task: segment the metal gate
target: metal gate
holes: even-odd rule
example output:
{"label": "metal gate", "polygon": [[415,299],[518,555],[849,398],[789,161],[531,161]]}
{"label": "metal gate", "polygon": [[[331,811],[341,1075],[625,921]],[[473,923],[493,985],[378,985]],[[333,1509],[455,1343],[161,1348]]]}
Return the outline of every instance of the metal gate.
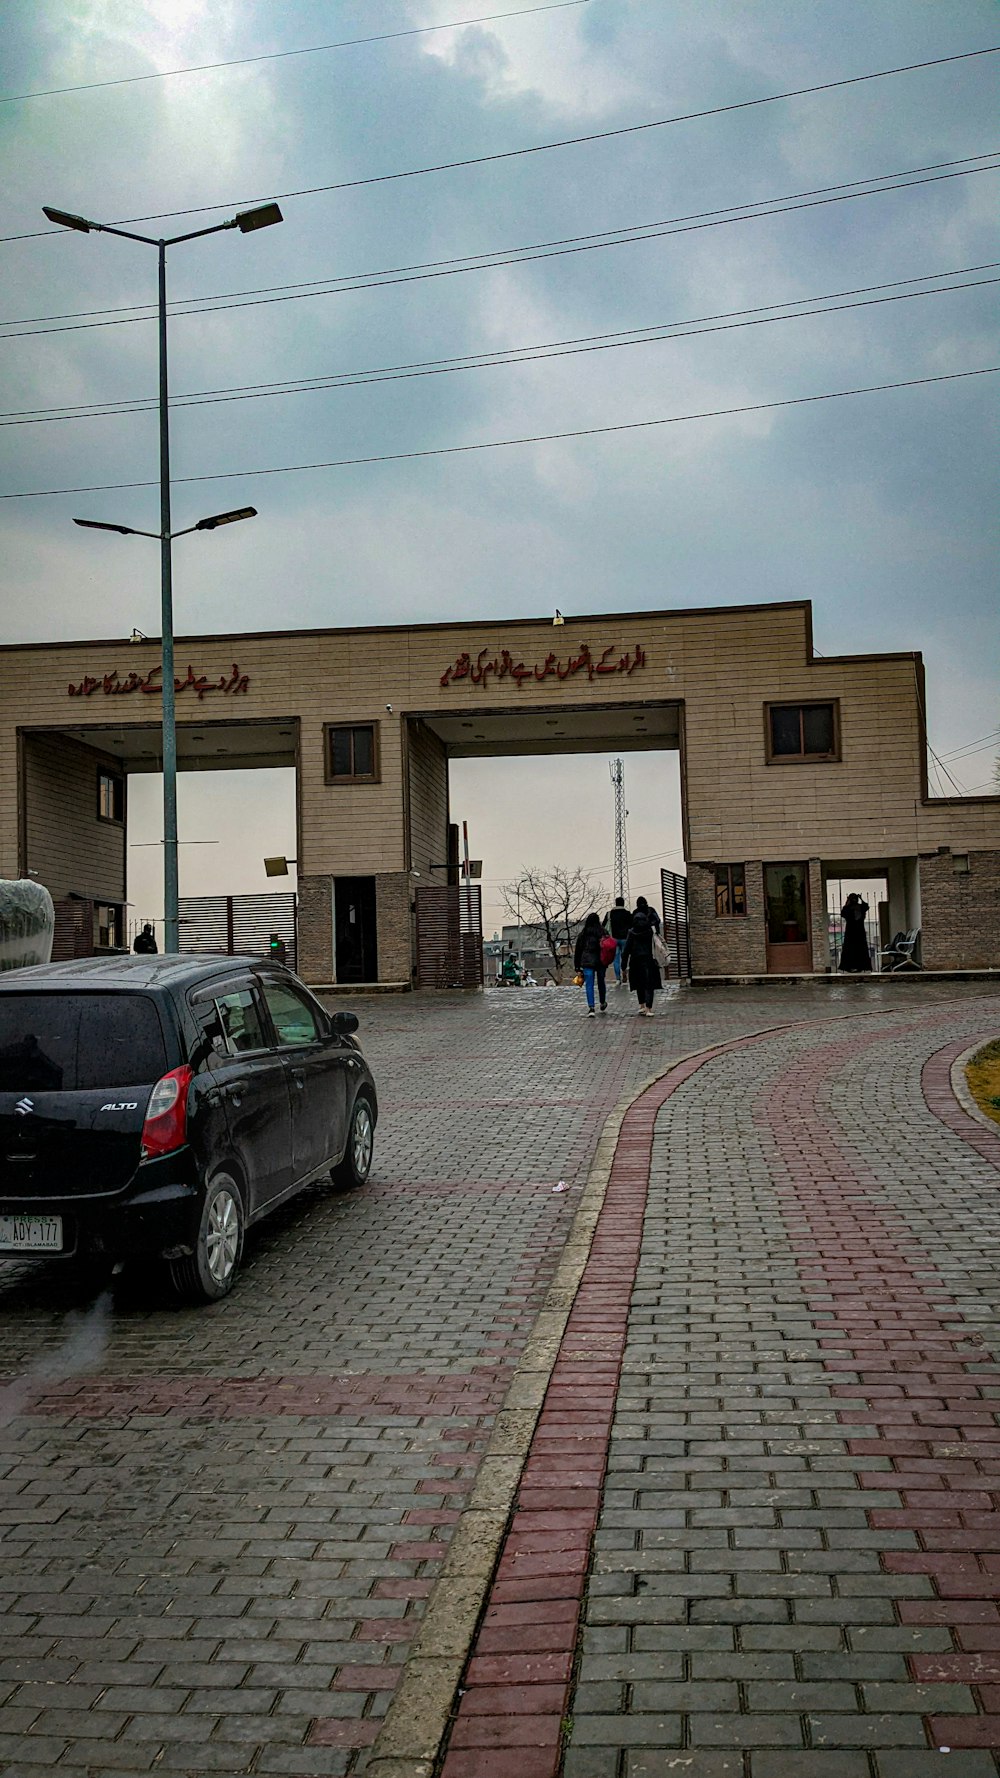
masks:
{"label": "metal gate", "polygon": [[179,902],[180,948],[184,953],[267,954],[272,933],[285,943],[287,965],[295,970],[297,958],[296,935],[296,895],[290,892],[263,893],[230,896],[220,895],[181,898]]}
{"label": "metal gate", "polygon": [[691,976],[688,912],[688,886],[686,877],[667,869],[661,869],[661,892],[664,924],[663,935],[670,957],[667,973],[669,979],[689,980]]}
{"label": "metal gate", "polygon": [[483,984],[483,960],[481,890],[478,884],[465,883],[459,886],[427,885],[416,890],[416,932],[418,985],[427,988],[480,989]]}

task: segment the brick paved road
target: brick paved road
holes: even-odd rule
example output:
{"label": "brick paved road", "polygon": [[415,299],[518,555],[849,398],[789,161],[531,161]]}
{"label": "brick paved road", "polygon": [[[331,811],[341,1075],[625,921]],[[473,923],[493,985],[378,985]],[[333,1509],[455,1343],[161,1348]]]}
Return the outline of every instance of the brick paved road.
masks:
{"label": "brick paved road", "polygon": [[[976,1035],[997,1029],[996,996],[930,1008],[898,1001],[895,1013],[855,1023],[826,1022],[734,1047],[646,1094],[624,1127],[604,1213],[528,1461],[444,1767],[445,1778],[547,1778],[557,1770],[560,1718],[571,1722],[564,1778],[919,1778],[942,1769],[956,1778],[994,1778],[1000,1741],[1000,1277],[1000,1139],[966,1120],[948,1090],[948,1064]],[[585,1597],[573,1684],[567,1687],[581,1591]],[[581,1357],[592,1387],[579,1389]]]}
{"label": "brick paved road", "polygon": [[[339,1773],[362,1769],[489,1429],[567,1231],[575,1199],[551,1192],[558,1179],[582,1182],[603,1120],[616,1101],[684,1051],[794,1018],[817,1028],[773,1043],[792,1057],[828,1031],[831,1012],[888,1004],[895,1018],[951,1033],[976,1022],[960,986],[916,983],[816,991],[694,992],[671,1001],[651,1024],[634,1018],[632,997],[612,992],[609,1018],[587,1022],[570,992],[496,993],[475,1001],[404,999],[365,1003],[360,1012],[384,1102],[373,1184],[357,1197],[313,1194],[256,1235],[238,1291],[215,1309],[183,1311],[147,1285],[126,1285],[111,1303],[50,1265],[0,1268],[0,1773],[95,1775],[114,1772]],[[665,1599],[689,1553],[664,1541],[671,1520],[662,1523],[649,1577],[614,1554],[643,1549],[638,1528],[604,1523],[594,1603],[649,1589]],[[671,1127],[714,1191],[748,1192],[731,1174],[727,1135],[666,1109],[653,1169],[662,1181]],[[769,1267],[767,1290],[804,1289],[787,1219],[770,1209],[757,1226],[740,1210],[740,1229]],[[682,1251],[661,1209],[650,1220],[640,1288],[657,1290]],[[700,1271],[698,1350],[719,1339],[710,1317],[713,1288],[732,1297],[737,1277]],[[626,1381],[645,1439],[655,1347]],[[936,1582],[924,1571],[894,1575],[892,1599],[929,1599]],[[882,1124],[897,1088],[890,1082],[861,1120],[864,1133]],[[617,1709],[638,1710],[620,1681],[585,1673],[585,1683],[619,1685]],[[740,1404],[760,1386],[733,1371],[732,1388]],[[759,1063],[750,1061],[738,1093],[750,1105]],[[748,1361],[745,1313],[733,1365]],[[575,1738],[571,1759],[591,1759],[590,1745]],[[720,1199],[720,1225],[736,1213]]]}

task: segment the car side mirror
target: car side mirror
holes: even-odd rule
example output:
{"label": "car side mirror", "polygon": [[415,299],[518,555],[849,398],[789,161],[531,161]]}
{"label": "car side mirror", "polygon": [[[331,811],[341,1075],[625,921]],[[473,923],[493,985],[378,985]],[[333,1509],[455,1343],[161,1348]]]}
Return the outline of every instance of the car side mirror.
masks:
{"label": "car side mirror", "polygon": [[338,1036],[350,1035],[359,1029],[359,1018],[352,1012],[338,1011],[331,1016],[331,1031]]}

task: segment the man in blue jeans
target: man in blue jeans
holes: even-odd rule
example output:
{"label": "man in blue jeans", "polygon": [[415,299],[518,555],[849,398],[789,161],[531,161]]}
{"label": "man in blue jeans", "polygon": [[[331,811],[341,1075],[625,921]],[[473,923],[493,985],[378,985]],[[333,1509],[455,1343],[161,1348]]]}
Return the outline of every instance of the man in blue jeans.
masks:
{"label": "man in blue jeans", "polygon": [[622,986],[621,957],[624,943],[631,925],[631,912],[626,908],[623,896],[618,896],[605,918],[605,924],[610,935],[615,939],[617,948],[613,962],[617,985]]}

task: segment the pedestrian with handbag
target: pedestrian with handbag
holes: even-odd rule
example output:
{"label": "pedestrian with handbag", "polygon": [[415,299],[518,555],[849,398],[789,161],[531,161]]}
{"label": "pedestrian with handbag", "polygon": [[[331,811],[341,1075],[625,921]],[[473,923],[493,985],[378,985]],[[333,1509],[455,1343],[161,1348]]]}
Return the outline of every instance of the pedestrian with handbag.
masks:
{"label": "pedestrian with handbag", "polygon": [[629,985],[639,1001],[638,1011],[640,1016],[652,1017],[653,994],[662,987],[660,969],[654,955],[654,929],[647,913],[636,911],[625,944],[622,956],[623,968],[627,968]]}
{"label": "pedestrian with handbag", "polygon": [[604,937],[600,915],[592,911],[587,917],[577,938],[574,954],[574,965],[577,972],[582,975],[587,1001],[588,1017],[595,1018],[595,985],[602,1014],[607,1012],[605,966],[602,960],[602,941]]}

